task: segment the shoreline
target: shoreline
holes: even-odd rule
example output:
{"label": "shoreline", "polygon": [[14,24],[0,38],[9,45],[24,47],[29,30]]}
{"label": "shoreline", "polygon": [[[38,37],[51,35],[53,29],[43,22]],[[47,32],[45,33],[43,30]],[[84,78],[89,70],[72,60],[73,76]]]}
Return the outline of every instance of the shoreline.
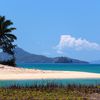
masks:
{"label": "shoreline", "polygon": [[30,69],[15,67],[13,67],[5,65],[0,65],[0,80],[38,80],[53,79],[100,79],[100,74],[98,73],[83,72],[75,71],[56,71],[46,70]]}

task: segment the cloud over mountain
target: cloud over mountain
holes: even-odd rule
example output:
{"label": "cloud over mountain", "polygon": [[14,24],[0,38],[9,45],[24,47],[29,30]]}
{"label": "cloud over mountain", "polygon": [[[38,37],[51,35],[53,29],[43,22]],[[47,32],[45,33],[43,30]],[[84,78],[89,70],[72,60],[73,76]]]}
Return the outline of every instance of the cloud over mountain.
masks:
{"label": "cloud over mountain", "polygon": [[75,50],[100,50],[100,44],[93,42],[87,40],[82,38],[77,38],[73,37],[70,35],[61,35],[60,40],[57,46],[56,47],[58,53],[63,53],[63,49],[64,50],[68,48],[71,48]]}

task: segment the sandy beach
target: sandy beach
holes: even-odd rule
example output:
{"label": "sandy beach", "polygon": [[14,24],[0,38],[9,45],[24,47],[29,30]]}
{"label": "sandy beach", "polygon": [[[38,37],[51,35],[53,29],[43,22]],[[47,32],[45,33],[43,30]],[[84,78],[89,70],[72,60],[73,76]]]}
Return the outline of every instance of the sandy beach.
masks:
{"label": "sandy beach", "polygon": [[71,71],[51,71],[47,70],[49,71],[34,69],[30,69],[20,68],[12,67],[4,65],[0,65],[0,80],[21,80],[36,79],[67,79],[71,78],[69,79],[73,78],[71,79],[80,78],[91,78],[89,79],[94,78],[100,78],[100,74],[94,73],[83,72]]}

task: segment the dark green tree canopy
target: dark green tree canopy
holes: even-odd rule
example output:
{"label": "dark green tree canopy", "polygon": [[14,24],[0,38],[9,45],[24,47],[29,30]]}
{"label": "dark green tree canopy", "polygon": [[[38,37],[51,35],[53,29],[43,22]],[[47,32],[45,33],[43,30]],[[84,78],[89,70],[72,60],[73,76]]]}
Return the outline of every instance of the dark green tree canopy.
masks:
{"label": "dark green tree canopy", "polygon": [[11,20],[7,20],[6,21],[5,16],[0,16],[0,47],[3,51],[8,53],[12,55],[14,54],[13,50],[15,47],[14,43],[13,45],[14,40],[16,40],[17,39],[15,35],[12,34],[12,31],[17,29],[13,27],[9,27],[14,24],[12,23],[14,22],[9,21]]}

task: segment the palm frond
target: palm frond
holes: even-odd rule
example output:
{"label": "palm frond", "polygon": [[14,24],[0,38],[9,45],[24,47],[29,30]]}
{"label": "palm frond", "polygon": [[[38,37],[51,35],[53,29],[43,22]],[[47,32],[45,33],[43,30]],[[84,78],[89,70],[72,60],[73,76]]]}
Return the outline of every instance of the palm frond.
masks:
{"label": "palm frond", "polygon": [[[14,50],[15,46],[13,43],[15,39],[16,41],[17,37],[11,33],[12,31],[16,29],[17,28],[11,27],[9,26],[13,25],[13,22],[9,20],[7,20],[6,21],[5,16],[0,16],[0,48],[5,52],[9,54],[14,55],[13,48]],[[14,56],[13,55],[13,57],[14,57]]]}
{"label": "palm frond", "polygon": [[3,24],[3,28],[6,28],[13,24],[14,23],[9,20],[6,20]]}
{"label": "palm frond", "polygon": [[14,27],[7,29],[4,30],[4,33],[8,33],[14,31],[12,30],[16,30],[16,28],[12,28]]}
{"label": "palm frond", "polygon": [[0,23],[3,23],[5,20],[5,16],[0,16]]}

